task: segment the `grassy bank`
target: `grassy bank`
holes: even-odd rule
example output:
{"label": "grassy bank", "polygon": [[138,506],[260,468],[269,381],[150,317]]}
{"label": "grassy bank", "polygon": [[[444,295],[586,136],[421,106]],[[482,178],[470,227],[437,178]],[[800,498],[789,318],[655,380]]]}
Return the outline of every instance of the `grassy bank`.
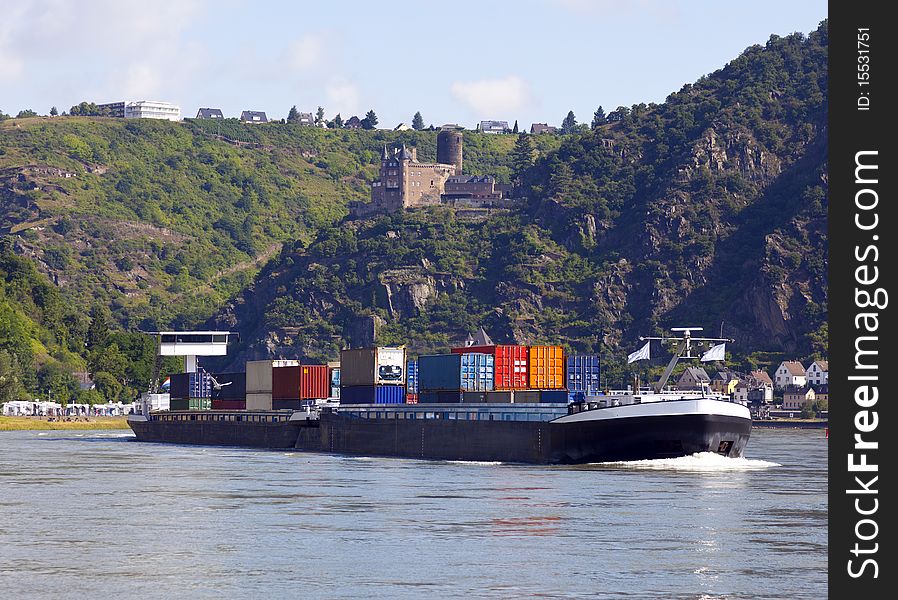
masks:
{"label": "grassy bank", "polygon": [[29,430],[85,430],[108,429],[128,429],[126,417],[91,417],[89,421],[82,420],[76,421],[48,421],[46,417],[12,417],[0,416],[0,431]]}

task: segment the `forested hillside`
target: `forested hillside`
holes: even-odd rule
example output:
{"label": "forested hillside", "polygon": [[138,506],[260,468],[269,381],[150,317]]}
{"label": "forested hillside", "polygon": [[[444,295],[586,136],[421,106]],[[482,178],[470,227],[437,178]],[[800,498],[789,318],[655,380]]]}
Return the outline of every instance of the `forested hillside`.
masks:
{"label": "forested hillside", "polygon": [[[0,122],[0,226],[5,240],[0,362],[17,360],[25,387],[38,391],[37,372],[47,364],[70,370],[97,370],[90,353],[108,343],[88,340],[91,311],[117,335],[140,328],[219,326],[240,330],[243,342],[231,362],[271,355],[333,360],[345,344],[408,342],[413,350],[441,349],[483,324],[497,341],[560,342],[572,350],[602,352],[608,365],[617,364],[639,336],[677,324],[700,325],[738,339],[731,349],[750,367],[753,352],[775,352],[797,358],[825,355],[827,280],[826,173],[827,39],[825,22],[807,37],[797,34],[751,47],[722,69],[670,95],[664,103],[617,108],[591,130],[565,135],[513,136],[465,132],[465,173],[494,175],[517,186],[517,208],[478,213],[437,207],[363,220],[347,218],[348,203],[367,199],[384,143],[415,145],[422,160],[436,158],[433,131],[325,130],[289,124],[243,125],[235,121],[178,123],[79,117],[11,119]],[[141,385],[143,374],[115,373],[124,393]],[[62,318],[42,307],[48,296],[59,300]],[[30,359],[13,351],[24,335],[29,341]]]}

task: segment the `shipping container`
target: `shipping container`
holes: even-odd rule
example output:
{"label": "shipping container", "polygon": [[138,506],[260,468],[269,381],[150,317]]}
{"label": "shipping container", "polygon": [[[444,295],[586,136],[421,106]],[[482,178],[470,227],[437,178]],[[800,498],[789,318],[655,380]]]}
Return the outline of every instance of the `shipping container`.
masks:
{"label": "shipping container", "polygon": [[299,360],[262,360],[258,361],[247,361],[246,366],[246,387],[247,393],[255,394],[258,393],[273,393],[274,376],[272,371],[276,368],[293,367],[299,366]]}
{"label": "shipping container", "polygon": [[323,399],[329,397],[331,390],[331,376],[329,368],[325,365],[301,365],[300,370],[299,399]]}
{"label": "shipping container", "polygon": [[418,394],[416,393],[407,393],[406,396],[406,403],[409,404],[417,404],[418,402]]}
{"label": "shipping container", "polygon": [[341,394],[340,401],[341,405],[372,404],[402,404],[406,402],[406,392],[404,386],[396,385],[368,386],[347,386],[345,385],[341,387]]}
{"label": "shipping container", "polygon": [[339,366],[339,362],[335,363],[328,363],[330,371],[330,393],[329,397],[339,399],[340,397],[341,374],[341,370]]}
{"label": "shipping container", "polygon": [[266,393],[254,393],[248,392],[246,399],[246,410],[272,410],[272,395],[270,392]]}
{"label": "shipping container", "polygon": [[567,366],[567,387],[570,392],[580,392],[587,396],[596,393],[601,390],[600,383],[600,360],[598,355],[569,355],[566,360]]}
{"label": "shipping container", "polygon": [[302,408],[302,401],[299,399],[272,399],[272,410],[298,410]]}
{"label": "shipping container", "polygon": [[273,400],[298,400],[300,391],[301,366],[298,365],[294,366],[280,366],[272,368],[272,396]]}
{"label": "shipping container", "polygon": [[218,373],[212,375],[213,382],[211,392],[211,396],[212,400],[236,400],[245,401],[246,393],[246,373],[242,372],[237,372],[233,373]]}
{"label": "shipping container", "polygon": [[226,399],[211,399],[211,406],[212,410],[246,410],[246,400]]}
{"label": "shipping container", "polygon": [[463,396],[463,392],[457,391],[420,391],[418,395],[418,404],[451,403],[458,403],[462,402]]}
{"label": "shipping container", "polygon": [[493,355],[495,360],[494,371],[494,386],[495,390],[525,389],[530,388],[528,368],[529,354],[527,346],[511,345],[488,345],[486,346],[472,346],[461,348],[451,348],[452,353],[458,354],[473,353],[480,353]]}
{"label": "shipping container", "polygon": [[493,389],[494,381],[494,355],[477,353],[420,356],[418,360],[418,369],[419,391],[449,390],[456,391],[488,391]]}
{"label": "shipping container", "polygon": [[465,403],[486,403],[486,394],[489,392],[478,392],[464,391],[462,401]]}
{"label": "shipping container", "polygon": [[186,410],[209,410],[211,407],[211,398],[171,398],[169,410],[175,411]]}
{"label": "shipping container", "polygon": [[484,400],[488,403],[512,403],[514,391],[492,391],[484,393]]}
{"label": "shipping container", "polygon": [[562,403],[566,404],[568,401],[568,390],[564,389],[558,389],[556,390],[544,390],[540,391],[540,397],[539,401],[542,403]]}
{"label": "shipping container", "polygon": [[406,364],[406,353],[404,347],[376,347],[372,348],[350,349],[341,351],[341,386],[404,385],[406,380],[405,368]]}
{"label": "shipping container", "polygon": [[515,390],[513,397],[513,403],[540,403],[541,399],[541,391],[535,390]]}
{"label": "shipping container", "polygon": [[170,377],[170,384],[169,393],[172,398],[211,398],[211,382],[208,374],[204,371],[181,373],[172,374]]}
{"label": "shipping container", "polygon": [[534,389],[564,389],[566,382],[566,365],[564,357],[564,349],[560,346],[529,346],[529,388]]}
{"label": "shipping container", "polygon": [[418,372],[418,365],[417,360],[408,360],[406,364],[406,386],[408,393],[417,394],[419,389]]}

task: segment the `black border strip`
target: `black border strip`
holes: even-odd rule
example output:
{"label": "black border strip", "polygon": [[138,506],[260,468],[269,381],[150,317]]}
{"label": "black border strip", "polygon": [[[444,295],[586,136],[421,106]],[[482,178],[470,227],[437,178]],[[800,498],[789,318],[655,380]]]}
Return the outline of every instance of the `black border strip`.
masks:
{"label": "black border strip", "polygon": [[[895,454],[887,435],[895,428],[892,368],[895,353],[891,349],[897,344],[886,296],[893,288],[896,212],[893,205],[895,172],[895,114],[898,104],[886,88],[894,88],[896,46],[894,24],[884,13],[890,2],[831,2],[829,14],[829,356],[830,360],[829,463],[829,598],[869,599],[894,597],[896,579],[894,532],[885,521],[895,510],[895,495],[884,488],[896,489],[894,466],[886,460],[886,454]],[[851,470],[848,462],[875,464],[877,470]],[[856,447],[855,435],[879,447]],[[857,355],[857,348],[877,352]],[[856,171],[857,162],[869,167]],[[879,395],[873,403],[874,387]],[[882,306],[862,306],[871,302]]]}

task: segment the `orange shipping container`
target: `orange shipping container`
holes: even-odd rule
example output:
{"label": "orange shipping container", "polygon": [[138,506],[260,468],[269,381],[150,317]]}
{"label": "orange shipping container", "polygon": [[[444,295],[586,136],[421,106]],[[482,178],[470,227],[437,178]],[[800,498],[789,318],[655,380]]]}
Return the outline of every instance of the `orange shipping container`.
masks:
{"label": "orange shipping container", "polygon": [[559,346],[529,346],[529,383],[531,389],[560,389],[565,387],[566,380],[564,350]]}

